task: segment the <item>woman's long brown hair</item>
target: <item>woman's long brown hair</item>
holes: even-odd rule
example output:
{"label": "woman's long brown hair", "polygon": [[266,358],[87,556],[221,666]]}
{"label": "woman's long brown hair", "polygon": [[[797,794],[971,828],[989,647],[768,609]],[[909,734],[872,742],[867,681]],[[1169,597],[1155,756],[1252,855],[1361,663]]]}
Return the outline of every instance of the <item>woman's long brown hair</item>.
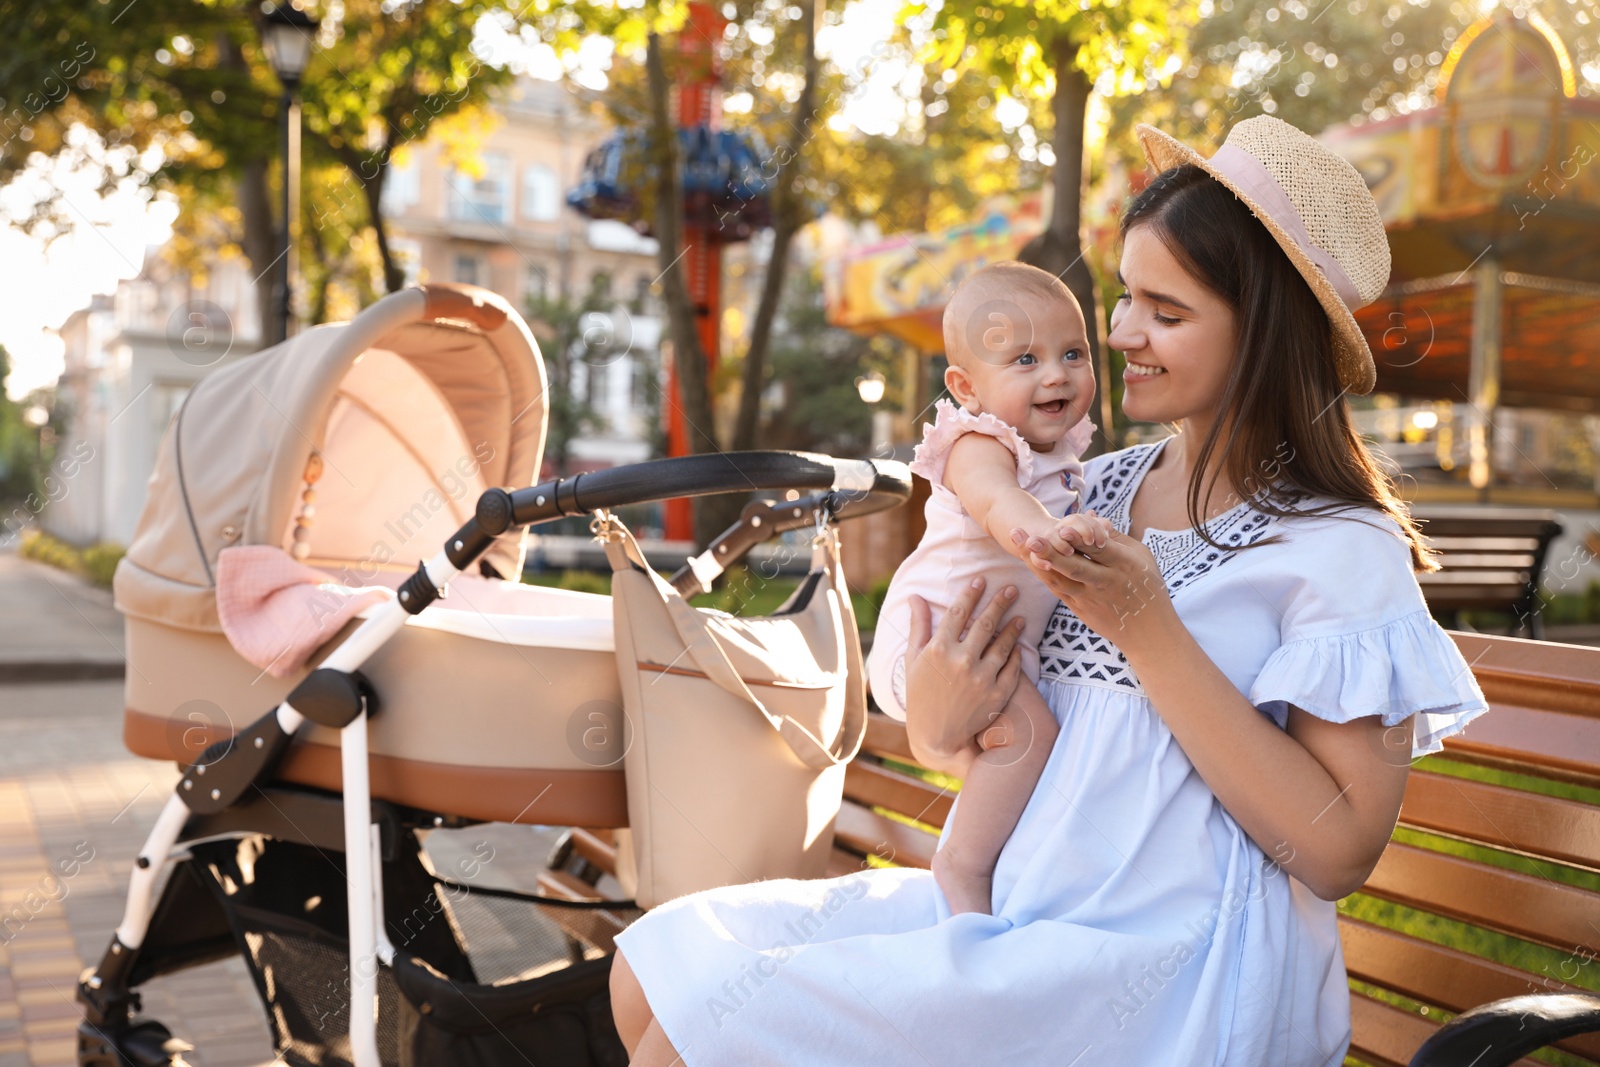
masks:
{"label": "woman's long brown hair", "polygon": [[[1194,278],[1224,300],[1234,310],[1237,326],[1236,355],[1219,403],[1219,415],[1199,446],[1187,494],[1188,520],[1207,542],[1217,547],[1201,521],[1202,482],[1214,454],[1220,457],[1219,468],[1234,490],[1270,515],[1343,514],[1373,507],[1395,521],[1409,547],[1414,569],[1428,572],[1439,567],[1391,482],[1353,427],[1336,373],[1330,320],[1307,283],[1274,239],[1243,202],[1199,167],[1185,164],[1162,173],[1130,203],[1120,225],[1123,238],[1136,226],[1150,226]],[[1334,501],[1313,507],[1297,507],[1289,496],[1291,489]]]}

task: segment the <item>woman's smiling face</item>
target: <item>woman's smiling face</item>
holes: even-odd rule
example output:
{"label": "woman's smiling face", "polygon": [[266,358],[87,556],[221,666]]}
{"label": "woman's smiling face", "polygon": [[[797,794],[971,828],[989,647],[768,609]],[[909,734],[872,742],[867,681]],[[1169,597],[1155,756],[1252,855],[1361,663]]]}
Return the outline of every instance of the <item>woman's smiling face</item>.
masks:
{"label": "woman's smiling face", "polygon": [[1143,422],[1169,422],[1197,417],[1214,418],[1235,356],[1236,316],[1227,303],[1188,272],[1150,225],[1136,225],[1127,231],[1118,275],[1126,290],[1114,308],[1107,343],[1127,357],[1122,408],[1130,419]]}

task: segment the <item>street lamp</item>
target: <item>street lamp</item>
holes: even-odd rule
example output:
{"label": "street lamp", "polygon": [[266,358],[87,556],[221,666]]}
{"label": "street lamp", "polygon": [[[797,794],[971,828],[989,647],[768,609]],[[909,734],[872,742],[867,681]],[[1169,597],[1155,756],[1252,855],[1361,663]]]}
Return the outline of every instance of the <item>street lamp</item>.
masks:
{"label": "street lamp", "polygon": [[862,401],[872,407],[872,454],[878,456],[887,456],[892,449],[893,414],[889,411],[880,409],[876,406],[883,400],[886,389],[886,381],[883,374],[875,370],[855,379],[855,384]]}
{"label": "street lamp", "polygon": [[859,394],[862,400],[869,405],[875,405],[882,400],[885,392],[886,382],[884,376],[879,372],[875,370],[868,374],[857,378],[855,382]]}
{"label": "street lamp", "polygon": [[39,464],[43,466],[43,441],[45,430],[50,418],[49,411],[39,404],[34,404],[23,411],[22,418],[24,424],[36,432],[36,453]]}
{"label": "street lamp", "polygon": [[263,4],[261,36],[269,60],[283,88],[281,104],[283,157],[284,161],[281,242],[274,283],[274,295],[280,319],[279,340],[288,339],[292,317],[292,282],[299,224],[300,142],[300,111],[298,91],[309,60],[318,22],[297,8],[281,4]]}

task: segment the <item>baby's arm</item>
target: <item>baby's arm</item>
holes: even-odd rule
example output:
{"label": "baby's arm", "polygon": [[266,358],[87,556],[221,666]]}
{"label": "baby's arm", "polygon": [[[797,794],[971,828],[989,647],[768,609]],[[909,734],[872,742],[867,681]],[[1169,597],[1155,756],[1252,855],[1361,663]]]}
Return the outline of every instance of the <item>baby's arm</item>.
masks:
{"label": "baby's arm", "polygon": [[1105,544],[1104,521],[1095,516],[1077,515],[1059,518],[1050,514],[1043,504],[1017,484],[1016,456],[994,437],[976,432],[964,434],[950,448],[943,481],[956,495],[965,509],[1003,549],[1026,562],[1029,555],[1025,547],[1014,542],[1010,531],[1019,527],[1047,541],[1055,533],[1075,532],[1081,544]]}

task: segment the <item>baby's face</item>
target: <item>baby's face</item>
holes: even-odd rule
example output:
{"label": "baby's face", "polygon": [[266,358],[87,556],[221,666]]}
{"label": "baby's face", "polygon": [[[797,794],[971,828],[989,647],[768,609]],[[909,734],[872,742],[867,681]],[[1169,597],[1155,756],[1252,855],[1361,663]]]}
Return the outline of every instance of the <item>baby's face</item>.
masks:
{"label": "baby's face", "polygon": [[973,413],[989,412],[1017,429],[1034,450],[1049,451],[1086,415],[1094,396],[1094,378],[1083,317],[1075,301],[1024,295],[980,300],[962,331],[963,349],[946,372],[946,385],[960,404]]}

